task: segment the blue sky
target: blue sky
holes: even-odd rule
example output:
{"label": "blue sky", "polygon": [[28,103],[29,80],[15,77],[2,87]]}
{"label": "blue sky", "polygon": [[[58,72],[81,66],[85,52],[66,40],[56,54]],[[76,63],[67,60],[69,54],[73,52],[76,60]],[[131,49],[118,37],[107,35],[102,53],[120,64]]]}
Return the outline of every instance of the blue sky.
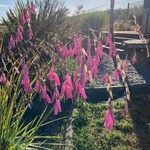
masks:
{"label": "blue sky", "polygon": [[[109,9],[110,1],[111,0],[62,0],[60,1],[64,1],[66,6],[68,7],[71,13],[73,13],[78,5],[83,5],[85,10],[89,10],[94,9],[96,8],[100,10]],[[0,0],[0,19],[1,19],[3,15],[5,18],[6,10],[7,10],[14,7],[15,3],[18,0]],[[115,7],[117,8],[121,8],[119,7],[123,8],[127,7],[127,3],[132,2],[130,3],[134,2],[143,1],[141,0],[115,0]]]}

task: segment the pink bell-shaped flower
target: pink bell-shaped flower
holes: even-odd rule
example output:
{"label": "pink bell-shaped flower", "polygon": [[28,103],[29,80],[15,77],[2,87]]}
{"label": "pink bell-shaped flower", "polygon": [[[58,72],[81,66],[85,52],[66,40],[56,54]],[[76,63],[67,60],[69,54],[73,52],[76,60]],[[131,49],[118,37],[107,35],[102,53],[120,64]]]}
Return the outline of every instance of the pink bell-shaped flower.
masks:
{"label": "pink bell-shaped flower", "polygon": [[79,91],[80,97],[84,99],[85,101],[87,98],[87,96],[84,88],[79,84]]}
{"label": "pink bell-shaped flower", "polygon": [[35,88],[36,92],[40,94],[41,92],[41,88],[40,81],[38,80],[36,80],[35,84]]}
{"label": "pink bell-shaped flower", "polygon": [[112,108],[111,107],[106,111],[104,119],[104,127],[110,130],[112,130],[115,122],[114,115]]}
{"label": "pink bell-shaped flower", "polygon": [[55,86],[60,86],[60,80],[57,74],[56,73],[53,68],[49,71],[48,77],[49,81],[54,81]]}
{"label": "pink bell-shaped flower", "polygon": [[71,78],[68,73],[65,78],[65,80],[63,84],[62,83],[61,92],[61,96],[64,96],[68,99],[72,99],[73,97],[72,93],[73,89],[73,85],[71,79]]}
{"label": "pink bell-shaped flower", "polygon": [[117,68],[116,71],[115,69],[113,76],[114,74],[114,80],[117,81],[119,80],[119,72]]}
{"label": "pink bell-shaped flower", "polygon": [[19,24],[17,28],[16,39],[16,41],[17,43],[22,41],[23,39],[23,34],[22,33],[23,29],[20,24]]}
{"label": "pink bell-shaped flower", "polygon": [[53,97],[54,105],[54,115],[58,115],[57,114],[62,112],[61,104],[60,101],[60,97],[58,89],[56,87],[56,90]]}
{"label": "pink bell-shaped flower", "polygon": [[25,22],[26,23],[30,22],[30,14],[27,8],[24,12]]}
{"label": "pink bell-shaped flower", "polygon": [[41,88],[41,96],[44,101],[49,104],[53,103],[52,102],[51,99],[47,93],[47,91],[46,84],[44,84]]}
{"label": "pink bell-shaped flower", "polygon": [[30,82],[28,74],[24,74],[23,77],[22,81],[21,82],[21,83],[23,87],[25,92],[28,93],[32,93],[32,88],[30,84]]}
{"label": "pink bell-shaped flower", "polygon": [[5,73],[1,73],[0,78],[0,84],[5,85],[7,83],[7,79]]}
{"label": "pink bell-shaped flower", "polygon": [[66,45],[62,50],[62,55],[64,58],[73,57],[74,55],[74,51],[70,46],[69,49]]}
{"label": "pink bell-shaped flower", "polygon": [[32,93],[32,87],[30,83],[29,74],[29,72],[27,64],[24,64],[24,65],[22,69],[22,73],[23,77],[21,83],[23,87],[25,92],[28,93]]}

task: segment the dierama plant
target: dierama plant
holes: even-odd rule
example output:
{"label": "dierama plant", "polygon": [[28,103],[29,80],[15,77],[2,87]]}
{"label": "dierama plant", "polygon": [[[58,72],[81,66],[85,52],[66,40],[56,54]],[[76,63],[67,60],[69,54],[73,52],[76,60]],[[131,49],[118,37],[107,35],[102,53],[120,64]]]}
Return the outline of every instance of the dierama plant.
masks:
{"label": "dierama plant", "polygon": [[[21,53],[21,50],[25,52],[25,49],[20,46],[26,40],[21,36],[25,35],[24,27],[21,21],[16,29],[16,32],[10,35],[10,39],[8,41],[8,46],[6,47],[1,44],[0,50],[0,54],[2,61],[2,65],[0,69],[0,149],[3,150],[28,150],[26,149],[49,150],[54,145],[60,145],[54,142],[50,143],[51,138],[53,141],[62,137],[58,136],[47,136],[36,134],[40,127],[50,124],[50,123],[56,121],[54,120],[48,122],[45,122],[47,118],[53,110],[52,107],[49,111],[46,107],[40,116],[38,116],[28,123],[24,121],[24,117],[28,108],[32,109],[32,99],[38,94],[42,95],[43,100],[48,104],[51,103],[51,99],[47,92],[47,87],[43,76],[47,76],[48,70],[45,70],[42,75],[36,74],[39,70],[39,72],[44,70],[45,65],[40,66],[32,75],[31,71],[35,63],[39,57],[39,53],[35,53],[34,51],[30,50],[30,57],[27,57],[25,53]],[[56,94],[56,98],[54,98],[55,104],[54,102],[55,107],[54,111],[56,114],[61,111],[59,100]],[[25,24],[30,24],[30,17],[26,10],[20,14],[26,13],[24,17]],[[28,41],[32,38],[33,34],[29,33],[32,35],[28,37]],[[5,50],[8,50],[12,55],[7,54]],[[34,12],[33,3],[32,3],[32,12]],[[26,51],[29,47],[27,45]],[[12,36],[15,34],[16,33],[16,36]],[[57,107],[59,108],[57,111]],[[16,56],[19,55],[20,57]]]}

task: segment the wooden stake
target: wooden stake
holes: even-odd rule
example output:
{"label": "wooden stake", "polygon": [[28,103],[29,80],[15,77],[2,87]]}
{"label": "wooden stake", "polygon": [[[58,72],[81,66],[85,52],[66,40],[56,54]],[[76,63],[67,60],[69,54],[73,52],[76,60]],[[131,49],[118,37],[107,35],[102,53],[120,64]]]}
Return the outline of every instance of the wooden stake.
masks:
{"label": "wooden stake", "polygon": [[112,42],[113,40],[114,26],[114,6],[115,0],[110,0],[110,32],[112,36]]}

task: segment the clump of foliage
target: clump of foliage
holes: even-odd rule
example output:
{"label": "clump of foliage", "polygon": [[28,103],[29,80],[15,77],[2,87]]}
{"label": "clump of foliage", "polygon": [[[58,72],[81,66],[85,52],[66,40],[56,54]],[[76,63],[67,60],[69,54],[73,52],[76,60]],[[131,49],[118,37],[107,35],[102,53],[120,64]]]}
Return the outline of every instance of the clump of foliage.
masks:
{"label": "clump of foliage", "polygon": [[[63,3],[58,0],[46,0],[42,1],[38,0],[35,0],[35,4],[37,12],[35,13],[37,14],[32,15],[31,23],[34,34],[34,38],[40,40],[44,40],[47,42],[48,42],[52,43],[57,41],[57,39],[61,39],[62,40],[70,35],[70,33],[72,30],[72,21],[71,23],[68,19],[68,10],[64,5]],[[15,29],[17,25],[18,20],[19,20],[18,16],[25,7],[29,5],[29,0],[26,5],[22,0],[21,1],[17,1],[17,5],[16,6],[15,11],[9,10],[7,13],[7,19],[5,18],[3,18],[4,25],[6,25],[7,26],[9,31],[14,32]]]}
{"label": "clump of foliage", "polygon": [[[58,139],[61,137],[57,136],[49,136],[37,135],[37,133],[40,128],[40,127],[44,125],[45,120],[49,114],[48,111],[44,110],[40,116],[38,116],[30,121],[28,123],[23,121],[23,118],[29,106],[28,107],[27,95],[21,90],[20,85],[20,77],[16,79],[15,80],[13,76],[12,80],[10,80],[10,84],[5,86],[0,85],[0,149],[3,150],[16,150],[35,149],[46,149],[46,146],[44,146],[45,142],[50,139]],[[51,143],[51,145],[55,145],[53,144]],[[15,85],[13,84],[16,83]]]}
{"label": "clump of foliage", "polygon": [[73,121],[74,131],[74,145],[78,148],[76,149],[85,150],[100,150],[104,149],[109,150],[109,149],[116,150],[118,149],[123,150],[137,150],[141,147],[138,146],[139,140],[137,135],[136,134],[135,129],[135,125],[131,115],[129,113],[129,115],[125,117],[122,110],[123,108],[124,102],[119,100],[115,101],[117,102],[113,102],[114,111],[115,115],[116,121],[114,128],[111,132],[104,128],[103,127],[103,118],[105,113],[105,109],[107,108],[106,104],[93,104],[85,103],[80,101],[77,105],[77,106],[73,113],[74,123]]}
{"label": "clump of foliage", "polygon": [[82,13],[78,16],[81,18],[80,27],[80,28],[82,32],[88,34],[89,30],[92,29],[97,31],[108,30],[109,26],[108,27],[109,21],[109,16],[107,11],[98,11],[94,12],[88,12]]}

